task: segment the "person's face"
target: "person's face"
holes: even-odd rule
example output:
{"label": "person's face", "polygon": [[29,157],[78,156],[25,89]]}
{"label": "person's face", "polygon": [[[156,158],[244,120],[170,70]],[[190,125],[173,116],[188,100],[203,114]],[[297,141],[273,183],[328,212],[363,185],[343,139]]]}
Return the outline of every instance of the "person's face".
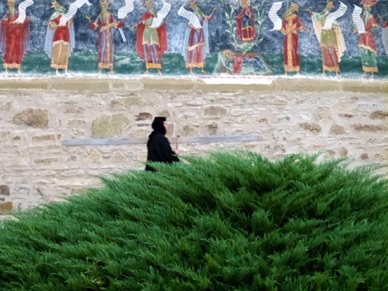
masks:
{"label": "person's face", "polygon": [[166,121],[165,122],[164,120],[163,125],[165,128],[167,132],[169,128],[169,123]]}
{"label": "person's face", "polygon": [[150,1],[152,0],[145,0],[144,3],[144,7],[148,8],[151,7],[152,2]]}
{"label": "person's face", "polygon": [[191,1],[189,4],[189,7],[192,9],[194,9],[197,5],[195,1]]}
{"label": "person's face", "polygon": [[332,2],[328,2],[326,6],[327,11],[328,10],[332,10],[334,7],[334,3]]}
{"label": "person's face", "polygon": [[52,4],[52,6],[51,7],[55,9],[58,9],[60,5],[59,4],[57,1],[53,1]]}
{"label": "person's face", "polygon": [[15,6],[15,2],[13,1],[9,1],[8,4],[9,9],[10,8],[14,8]]}
{"label": "person's face", "polygon": [[241,7],[246,8],[250,6],[250,0],[241,0],[240,4],[241,2]]}
{"label": "person's face", "polygon": [[109,5],[109,1],[105,0],[102,0],[100,3],[101,7],[105,9],[107,9]]}

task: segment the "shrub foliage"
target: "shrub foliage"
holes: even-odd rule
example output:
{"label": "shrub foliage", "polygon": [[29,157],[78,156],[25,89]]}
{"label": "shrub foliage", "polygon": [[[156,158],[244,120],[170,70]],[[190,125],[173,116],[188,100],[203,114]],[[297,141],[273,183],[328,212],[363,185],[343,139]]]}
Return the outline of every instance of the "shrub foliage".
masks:
{"label": "shrub foliage", "polygon": [[185,162],[173,165],[155,164],[159,172],[130,171],[103,178],[104,187],[90,190],[84,195],[69,198],[69,202],[52,204],[17,215],[19,221],[5,221],[0,228],[0,290],[281,290],[386,290],[388,283],[388,181],[375,173],[372,167],[349,170],[342,161],[337,160],[318,163],[317,156],[292,155],[274,163],[257,154],[246,152],[217,152],[205,157],[185,157]]}

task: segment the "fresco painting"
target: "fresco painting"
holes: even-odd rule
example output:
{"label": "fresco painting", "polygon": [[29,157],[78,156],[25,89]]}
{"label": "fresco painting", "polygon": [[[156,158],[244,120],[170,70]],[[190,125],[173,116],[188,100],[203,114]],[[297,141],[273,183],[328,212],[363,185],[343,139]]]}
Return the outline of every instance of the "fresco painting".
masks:
{"label": "fresco painting", "polygon": [[152,75],[228,75],[232,76],[255,75],[264,76],[295,75],[354,78],[388,78],[388,0],[305,0],[283,1],[259,0],[108,0],[55,0],[51,3],[44,0],[5,0],[0,3],[1,24],[0,29],[0,77],[81,74]]}
{"label": "fresco painting", "polygon": [[110,3],[108,0],[101,0],[100,3],[101,7],[101,11],[96,20],[92,23],[90,16],[85,16],[88,21],[88,28],[94,30],[98,30],[98,64],[99,74],[104,69],[110,70],[110,73],[114,73],[114,29],[116,28],[120,29],[124,26],[124,22],[121,20],[116,22],[115,16],[110,12],[108,10]]}
{"label": "fresco painting", "polygon": [[26,51],[29,47],[29,18],[25,14],[25,8],[24,13],[19,15],[19,11],[17,11],[16,4],[16,0],[9,0],[7,3],[8,9],[7,13],[1,21],[0,29],[0,51],[3,55],[3,60],[5,72],[8,73],[8,69],[17,69],[18,73],[21,73],[21,68],[22,60]]}
{"label": "fresco painting", "polygon": [[300,64],[298,52],[298,46],[299,38],[298,31],[304,31],[305,29],[298,16],[297,13],[299,10],[299,5],[295,2],[291,2],[288,8],[283,15],[282,20],[282,25],[280,30],[284,35],[284,44],[283,48],[284,62],[284,71],[286,76],[290,72],[296,72],[296,74],[300,74]]}

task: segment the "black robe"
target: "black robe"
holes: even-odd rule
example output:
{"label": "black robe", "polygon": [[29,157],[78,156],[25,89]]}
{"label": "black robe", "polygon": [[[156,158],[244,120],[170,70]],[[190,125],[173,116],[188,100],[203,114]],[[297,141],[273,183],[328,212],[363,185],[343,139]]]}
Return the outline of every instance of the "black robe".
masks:
{"label": "black robe", "polygon": [[[147,145],[147,162],[158,162],[171,163],[180,161],[176,154],[172,149],[170,143],[166,137],[161,133],[157,131],[153,131],[150,135]],[[157,171],[148,165],[146,165],[145,171]]]}

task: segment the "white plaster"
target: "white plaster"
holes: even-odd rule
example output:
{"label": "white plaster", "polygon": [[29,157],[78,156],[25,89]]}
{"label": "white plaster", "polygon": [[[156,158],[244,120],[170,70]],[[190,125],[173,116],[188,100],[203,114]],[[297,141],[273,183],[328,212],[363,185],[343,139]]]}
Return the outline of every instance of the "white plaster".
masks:
{"label": "white plaster", "polygon": [[258,84],[261,85],[268,85],[272,84],[272,80],[270,79],[256,78],[209,78],[203,78],[202,81],[206,84],[228,84],[249,85],[254,85]]}

